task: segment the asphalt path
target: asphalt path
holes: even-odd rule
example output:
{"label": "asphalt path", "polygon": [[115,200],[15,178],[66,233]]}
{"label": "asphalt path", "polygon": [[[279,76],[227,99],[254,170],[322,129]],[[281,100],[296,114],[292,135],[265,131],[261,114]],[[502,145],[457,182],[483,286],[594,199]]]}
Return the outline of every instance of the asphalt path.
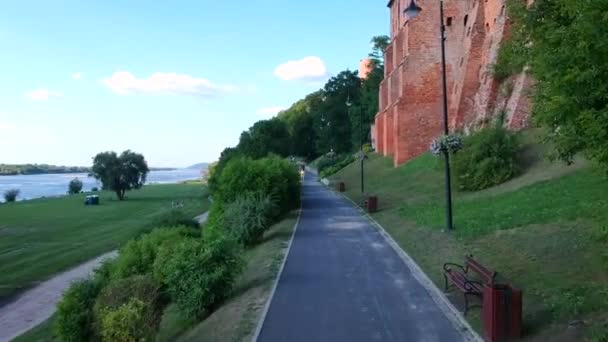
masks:
{"label": "asphalt path", "polygon": [[268,342],[305,341],[464,341],[464,337],[433,300],[425,288],[417,281],[412,272],[397,253],[373,225],[348,201],[318,183],[315,176],[307,172],[303,186],[301,217],[285,264],[259,334],[258,341]]}

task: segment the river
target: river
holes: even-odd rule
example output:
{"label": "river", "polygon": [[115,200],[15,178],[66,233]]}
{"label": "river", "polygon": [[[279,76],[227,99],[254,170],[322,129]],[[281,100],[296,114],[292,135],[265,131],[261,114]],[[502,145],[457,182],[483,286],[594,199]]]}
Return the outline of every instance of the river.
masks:
{"label": "river", "polygon": [[[69,183],[72,179],[77,178],[83,182],[83,191],[89,191],[94,187],[100,188],[100,184],[92,177],[87,177],[87,173],[72,173],[70,174],[50,174],[28,175],[0,176],[0,202],[4,201],[3,195],[6,190],[13,189],[18,189],[20,192],[18,198],[20,200],[63,195],[67,193]],[[177,169],[169,171],[152,171],[148,174],[146,184],[159,183],[175,183],[188,180],[192,180],[200,178],[200,169]]]}

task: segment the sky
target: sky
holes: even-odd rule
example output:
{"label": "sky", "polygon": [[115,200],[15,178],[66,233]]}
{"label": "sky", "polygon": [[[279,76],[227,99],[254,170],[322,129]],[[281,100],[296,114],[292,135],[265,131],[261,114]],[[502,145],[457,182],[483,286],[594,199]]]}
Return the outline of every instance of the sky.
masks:
{"label": "sky", "polygon": [[184,167],[195,163],[216,161],[223,149],[237,144],[240,133],[259,120],[269,118],[307,94],[321,88],[327,79],[345,69],[355,70],[371,49],[370,40],[372,36],[388,33],[389,14],[385,1],[347,0],[157,1],[118,0],[84,1],[19,0],[3,2],[0,18],[0,163],[41,163],[88,166],[97,152],[112,150],[119,152],[129,149],[144,155],[151,167]]}

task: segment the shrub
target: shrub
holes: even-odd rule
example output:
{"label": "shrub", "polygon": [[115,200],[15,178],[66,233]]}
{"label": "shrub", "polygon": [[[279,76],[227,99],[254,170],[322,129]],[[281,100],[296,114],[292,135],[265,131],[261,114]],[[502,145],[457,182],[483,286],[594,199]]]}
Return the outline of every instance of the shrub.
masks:
{"label": "shrub", "polygon": [[20,192],[20,190],[16,189],[10,189],[4,192],[4,198],[6,202],[15,202]]}
{"label": "shrub", "polygon": [[57,334],[61,341],[65,341],[72,342],[89,340],[93,333],[92,327],[93,317],[93,313],[92,308],[96,298],[100,291],[100,287],[98,283],[92,280],[84,280],[72,284],[64,294],[57,306],[55,329]]}
{"label": "shrub", "polygon": [[140,300],[134,298],[114,309],[105,309],[102,314],[100,325],[100,331],[101,341],[113,342],[115,341],[128,342],[153,341],[157,330],[148,326],[146,320],[146,312],[149,310],[146,304]]}
{"label": "shrub", "polygon": [[83,183],[77,177],[69,182],[68,191],[69,194],[76,194],[80,193],[83,187]]}
{"label": "shrub", "polygon": [[222,173],[218,182],[217,189],[214,194],[214,201],[219,201],[223,206],[233,202],[239,197],[245,195],[259,192],[265,195],[270,195],[277,200],[278,206],[272,218],[275,219],[280,215],[298,207],[300,202],[300,176],[295,166],[286,160],[276,157],[268,157],[257,160],[253,160],[248,158],[235,158],[229,161]]}
{"label": "shrub", "polygon": [[177,306],[182,315],[186,318],[199,318],[210,312],[229,295],[236,279],[243,267],[244,263],[238,242],[227,236],[217,236],[212,239],[200,240],[184,240],[177,245],[160,247],[159,255],[154,265],[154,274],[156,278],[162,280],[172,300]]}
{"label": "shrub", "polygon": [[[107,285],[100,293],[95,303],[94,308],[95,327],[99,334],[106,340],[108,335],[108,331],[113,331],[112,334],[119,333],[128,333],[141,337],[137,341],[141,340],[141,338],[154,336],[160,322],[163,309],[166,303],[161,294],[160,285],[149,275],[138,275],[114,281]],[[125,310],[125,306],[135,300],[139,303],[137,319],[119,324],[112,319],[113,324],[108,325],[108,315],[116,311]]]}
{"label": "shrub", "polygon": [[374,151],[374,150],[373,146],[369,143],[367,143],[363,145],[363,152],[367,154],[368,154]]}
{"label": "shrub", "polygon": [[179,228],[172,228],[162,228],[156,229],[149,233],[141,236],[139,239],[129,241],[120,251],[119,255],[116,259],[112,268],[111,279],[119,279],[128,277],[133,275],[151,273],[159,247],[165,244],[170,244],[177,243],[191,234],[191,230],[185,227]]}
{"label": "shrub", "polygon": [[475,191],[487,188],[504,182],[516,176],[520,172],[520,168],[517,158],[517,154],[520,149],[520,143],[517,135],[497,124],[493,127],[486,128],[478,131],[465,138],[463,142],[464,148],[457,153],[453,154],[452,162],[456,181],[460,190],[469,191]]}
{"label": "shrub", "polygon": [[98,187],[94,187],[90,190],[93,192],[95,192],[99,191]]}
{"label": "shrub", "polygon": [[179,209],[172,209],[165,212],[155,221],[154,226],[157,227],[174,227],[181,226],[188,227],[196,229],[200,228],[198,221],[188,215]]}
{"label": "shrub", "polygon": [[335,163],[332,165],[323,169],[320,173],[320,177],[322,178],[326,178],[336,173],[353,162],[355,159],[355,157],[351,155],[348,155],[341,158],[337,158]]}
{"label": "shrub", "polygon": [[260,193],[256,193],[240,197],[232,203],[227,206],[223,214],[223,225],[237,240],[246,245],[254,245],[260,241],[265,231],[268,229],[276,203],[269,195],[264,195]]}

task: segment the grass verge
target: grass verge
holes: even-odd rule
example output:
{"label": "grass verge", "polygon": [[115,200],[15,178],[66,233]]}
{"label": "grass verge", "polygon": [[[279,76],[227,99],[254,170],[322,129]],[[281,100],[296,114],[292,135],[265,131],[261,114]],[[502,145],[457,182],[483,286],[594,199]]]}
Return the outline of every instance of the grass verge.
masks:
{"label": "grass verge", "polygon": [[[603,176],[582,165],[568,167],[539,159],[528,167],[525,174],[497,187],[474,193],[454,193],[454,218],[456,231],[447,233],[442,231],[445,215],[443,173],[432,156],[424,155],[398,168],[393,168],[389,158],[374,155],[365,163],[366,191],[379,195],[380,211],[372,215],[412,257],[439,287],[443,289],[442,264],[447,261],[462,262],[465,254],[472,254],[524,291],[524,333],[527,340],[544,340],[561,341],[580,340],[585,332],[589,334],[606,320],[602,313],[608,311],[608,255],[605,251],[608,238],[608,201],[605,195],[608,191],[608,182]],[[354,163],[335,175],[333,179],[344,181],[347,187],[346,195],[357,202],[362,199],[358,188],[360,173],[358,163]],[[479,311],[474,310],[467,317],[475,328],[480,329]],[[461,295],[453,292],[449,297],[460,308]],[[569,323],[583,321],[573,328]]]}
{"label": "grass verge", "polygon": [[59,272],[63,271],[111,250],[118,248],[130,239],[147,230],[154,221],[165,211],[171,209],[172,201],[180,201],[184,203],[183,209],[186,214],[194,216],[207,210],[206,190],[199,184],[166,184],[146,186],[140,190],[128,192],[126,201],[117,201],[111,192],[100,192],[101,206],[83,206],[85,193],[57,198],[38,199],[0,205],[0,301],[7,298],[22,289],[33,286]]}
{"label": "grass verge", "polygon": [[272,287],[274,283],[297,219],[297,213],[293,212],[280,222],[274,225],[265,235],[262,243],[247,251],[246,259],[248,264],[244,272],[237,282],[231,298],[202,322],[192,326],[192,322],[185,322],[181,320],[175,309],[170,306],[165,312],[156,341],[247,341],[251,340]]}

